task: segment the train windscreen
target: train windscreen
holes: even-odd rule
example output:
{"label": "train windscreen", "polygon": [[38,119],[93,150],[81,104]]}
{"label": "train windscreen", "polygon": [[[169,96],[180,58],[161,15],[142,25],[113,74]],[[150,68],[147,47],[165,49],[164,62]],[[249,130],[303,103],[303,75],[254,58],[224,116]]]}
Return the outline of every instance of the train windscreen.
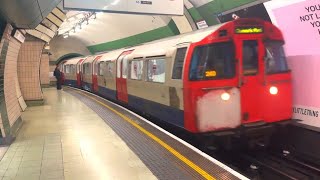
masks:
{"label": "train windscreen", "polygon": [[272,74],[286,72],[289,70],[286,59],[286,57],[283,46],[284,44],[283,42],[277,41],[267,41],[269,42],[265,42],[265,46],[266,50],[265,56],[266,70],[267,74]]}
{"label": "train windscreen", "polygon": [[224,42],[222,43],[216,43],[204,46],[200,46],[195,48],[192,58],[189,79],[194,81],[201,80],[223,79],[227,79],[235,77],[235,48],[233,42]]}

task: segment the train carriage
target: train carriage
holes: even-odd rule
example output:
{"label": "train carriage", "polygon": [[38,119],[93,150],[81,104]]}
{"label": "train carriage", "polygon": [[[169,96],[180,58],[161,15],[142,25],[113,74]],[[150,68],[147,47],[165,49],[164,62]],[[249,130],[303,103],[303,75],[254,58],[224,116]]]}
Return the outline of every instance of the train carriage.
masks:
{"label": "train carriage", "polygon": [[64,69],[61,71],[64,72],[65,80],[64,84],[67,85],[74,87],[80,87],[78,82],[78,80],[79,82],[77,73],[78,75],[79,68],[77,68],[77,63],[82,60],[83,60],[83,57],[79,57],[68,60],[65,64],[64,62]]}
{"label": "train carriage", "polygon": [[107,53],[101,54],[102,57],[97,61],[95,63],[96,70],[97,80],[98,81],[94,82],[94,86],[97,86],[97,91],[95,92],[104,97],[109,98],[116,101],[117,97],[116,76],[116,61],[117,59],[123,51],[124,50],[116,50],[118,51],[114,51]]}
{"label": "train carriage", "polygon": [[205,133],[234,131],[241,129],[255,129],[263,134],[266,127],[271,128],[270,124],[285,121],[291,119],[292,96],[291,83],[291,73],[287,65],[283,48],[284,40],[280,30],[270,23],[257,19],[237,19],[237,20],[193,32],[148,43],[141,45],[89,57],[82,63],[83,75],[83,88],[112,99],[122,104],[180,127],[192,133]]}

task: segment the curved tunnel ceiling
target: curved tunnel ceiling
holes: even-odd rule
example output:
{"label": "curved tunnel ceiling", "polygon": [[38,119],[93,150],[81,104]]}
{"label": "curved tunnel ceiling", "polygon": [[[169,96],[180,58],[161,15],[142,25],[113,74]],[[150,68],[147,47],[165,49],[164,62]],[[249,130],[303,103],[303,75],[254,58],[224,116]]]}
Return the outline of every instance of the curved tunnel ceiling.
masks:
{"label": "curved tunnel ceiling", "polygon": [[[69,31],[69,35],[80,39],[88,46],[99,44],[116,40],[141,33],[156,29],[167,25],[171,19],[171,17],[165,16],[159,16],[137,15],[120,14],[104,13],[96,13],[96,19],[91,18],[88,25],[85,21],[80,30],[78,25],[75,32],[73,30]],[[61,29],[64,30],[70,29],[72,27],[68,27],[68,23],[61,25]],[[58,33],[62,35],[64,31]]]}
{"label": "curved tunnel ceiling", "polygon": [[[89,23],[82,22],[81,28],[75,25],[87,14],[93,12],[75,11],[67,11],[67,19],[61,26],[59,29],[59,36],[64,36],[62,35],[69,31],[68,35],[74,39],[78,39],[89,49],[91,53],[95,53],[124,47],[142,43],[149,41],[179,34],[197,29],[194,23],[205,20],[209,27],[210,26],[219,23],[218,17],[217,16],[227,11],[236,11],[237,8],[243,8],[247,6],[251,6],[258,3],[262,3],[269,0],[189,0],[184,0],[185,6],[185,14],[184,18],[173,16],[162,16],[140,15],[109,13],[96,12],[96,18],[90,18]],[[76,30],[71,30],[74,26]]]}

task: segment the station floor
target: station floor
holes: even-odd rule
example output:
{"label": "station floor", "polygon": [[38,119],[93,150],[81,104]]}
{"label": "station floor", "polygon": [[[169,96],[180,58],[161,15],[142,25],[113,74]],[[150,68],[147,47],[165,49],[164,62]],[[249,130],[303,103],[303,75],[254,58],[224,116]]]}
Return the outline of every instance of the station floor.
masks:
{"label": "station floor", "polygon": [[94,112],[78,99],[66,92],[57,90],[53,88],[44,89],[45,105],[36,107],[30,107],[22,114],[23,124],[15,141],[8,149],[0,163],[0,179],[21,179],[25,180],[42,179],[58,180],[62,179],[83,180],[99,180],[128,179],[132,180],[136,179],[147,180],[157,179],[139,158],[135,154],[107,124]]}

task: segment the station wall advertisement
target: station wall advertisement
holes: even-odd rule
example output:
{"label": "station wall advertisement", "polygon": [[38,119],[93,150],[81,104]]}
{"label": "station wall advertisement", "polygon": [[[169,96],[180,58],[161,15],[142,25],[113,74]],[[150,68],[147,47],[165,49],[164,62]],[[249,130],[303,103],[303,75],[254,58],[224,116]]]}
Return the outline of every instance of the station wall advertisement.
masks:
{"label": "station wall advertisement", "polygon": [[65,9],[71,9],[90,10],[107,11],[112,12],[127,13],[150,14],[178,15],[183,15],[184,11],[184,5],[183,0],[64,0],[63,3]]}
{"label": "station wall advertisement", "polygon": [[293,79],[293,111],[294,119],[302,120],[303,124],[320,127],[320,69],[319,71],[320,63],[320,0],[275,0],[264,3],[270,17],[271,21],[281,29],[283,33],[286,42],[285,49],[287,56],[289,66],[292,71]]}

